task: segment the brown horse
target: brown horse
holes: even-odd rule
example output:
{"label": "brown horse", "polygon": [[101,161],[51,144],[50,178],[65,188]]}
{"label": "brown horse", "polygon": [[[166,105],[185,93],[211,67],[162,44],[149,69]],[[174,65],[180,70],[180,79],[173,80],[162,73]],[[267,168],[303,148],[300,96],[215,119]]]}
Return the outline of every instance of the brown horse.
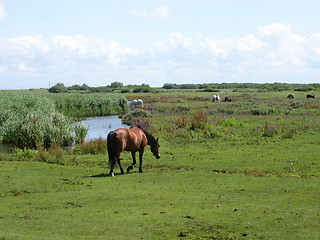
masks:
{"label": "brown horse", "polygon": [[121,174],[125,174],[124,173],[123,169],[120,163],[120,156],[123,151],[131,151],[133,160],[132,164],[127,169],[127,173],[134,168],[136,162],[136,158],[135,156],[136,152],[139,152],[139,172],[143,173],[142,168],[142,160],[146,145],[151,145],[151,151],[158,160],[160,157],[158,139],[155,139],[151,134],[144,130],[139,126],[137,126],[130,129],[120,128],[110,132],[107,137],[108,154],[109,156],[110,171],[109,175],[114,176],[113,170],[116,163],[118,163],[121,173]]}

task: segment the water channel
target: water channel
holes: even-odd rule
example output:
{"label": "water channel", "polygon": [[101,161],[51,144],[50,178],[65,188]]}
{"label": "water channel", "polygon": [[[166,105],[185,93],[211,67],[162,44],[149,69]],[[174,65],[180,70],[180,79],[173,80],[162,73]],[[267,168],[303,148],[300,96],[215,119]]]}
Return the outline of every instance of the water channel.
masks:
{"label": "water channel", "polygon": [[106,116],[102,117],[94,117],[86,118],[85,120],[81,121],[88,126],[88,133],[86,137],[85,141],[89,141],[101,137],[102,139],[106,139],[108,133],[113,130],[119,128],[130,128],[130,126],[123,124],[118,116]]}

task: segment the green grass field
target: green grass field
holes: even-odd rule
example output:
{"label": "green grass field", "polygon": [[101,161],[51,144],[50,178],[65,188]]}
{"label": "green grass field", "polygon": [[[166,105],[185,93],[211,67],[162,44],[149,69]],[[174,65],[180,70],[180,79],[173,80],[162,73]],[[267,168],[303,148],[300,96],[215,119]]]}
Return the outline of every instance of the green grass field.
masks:
{"label": "green grass field", "polygon": [[[320,103],[319,99],[307,101],[302,94],[294,101],[302,103],[295,105],[285,98],[286,92],[275,93],[233,93],[235,101],[231,103],[210,103],[210,93],[172,93],[129,95],[127,97],[139,97],[145,100],[145,109],[152,111],[152,117],[141,119],[152,126],[152,133],[160,139],[161,159],[155,159],[148,148],[144,158],[144,173],[140,174],[136,167],[130,174],[108,177],[107,154],[89,155],[65,154],[56,164],[31,160],[0,157],[0,239],[265,239],[320,239],[320,204],[319,200],[320,184]],[[131,154],[125,153],[122,157],[123,166],[128,166],[131,161]],[[115,173],[121,172],[116,166]],[[197,114],[200,110],[203,114]]]}

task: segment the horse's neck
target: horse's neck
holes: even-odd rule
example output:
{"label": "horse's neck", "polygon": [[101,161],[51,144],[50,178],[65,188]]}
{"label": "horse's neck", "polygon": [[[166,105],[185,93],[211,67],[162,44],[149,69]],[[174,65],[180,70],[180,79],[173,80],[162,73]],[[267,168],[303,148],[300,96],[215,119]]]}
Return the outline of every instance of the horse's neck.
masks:
{"label": "horse's neck", "polygon": [[151,145],[155,140],[153,136],[149,133],[145,131],[145,134],[147,138],[147,145],[150,145],[151,147]]}

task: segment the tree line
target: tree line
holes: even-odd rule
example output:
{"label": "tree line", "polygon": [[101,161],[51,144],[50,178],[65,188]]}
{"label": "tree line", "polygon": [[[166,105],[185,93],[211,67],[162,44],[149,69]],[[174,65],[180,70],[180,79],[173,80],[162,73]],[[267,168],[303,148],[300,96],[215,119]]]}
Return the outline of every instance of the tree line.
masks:
{"label": "tree line", "polygon": [[[257,91],[265,92],[278,91],[306,91],[304,92],[320,89],[320,83],[304,84],[276,83],[214,83],[192,84],[187,84],[165,83],[162,88],[164,90],[180,90],[184,89],[191,90],[213,92],[218,92],[224,89],[233,89],[233,91],[242,91],[246,89],[253,89]],[[86,84],[80,85],[73,85],[67,88],[63,83],[59,83],[48,89],[50,93],[56,93],[79,92],[88,92],[99,93],[106,92],[119,92],[124,93],[131,92],[135,93],[142,92],[154,92],[158,91],[154,88],[151,88],[148,84],[136,85],[125,85],[120,82],[113,82],[109,85],[96,87],[91,87]]]}
{"label": "tree line", "polygon": [[51,93],[59,93],[78,92],[90,92],[94,93],[113,92],[120,92],[124,93],[129,92],[153,92],[154,90],[148,84],[136,85],[130,85],[124,86],[124,84],[120,82],[112,82],[110,85],[104,86],[95,87],[91,87],[86,84],[80,85],[73,85],[69,87],[67,87],[62,83],[58,83],[47,90]]}
{"label": "tree line", "polygon": [[177,84],[167,83],[161,88],[168,89],[192,89],[213,92],[219,91],[225,89],[233,89],[233,91],[240,91],[243,89],[254,89],[260,91],[310,91],[320,89],[320,84],[316,83],[310,84],[300,84],[278,83],[262,83],[264,84],[258,83],[215,83],[193,84]]}

